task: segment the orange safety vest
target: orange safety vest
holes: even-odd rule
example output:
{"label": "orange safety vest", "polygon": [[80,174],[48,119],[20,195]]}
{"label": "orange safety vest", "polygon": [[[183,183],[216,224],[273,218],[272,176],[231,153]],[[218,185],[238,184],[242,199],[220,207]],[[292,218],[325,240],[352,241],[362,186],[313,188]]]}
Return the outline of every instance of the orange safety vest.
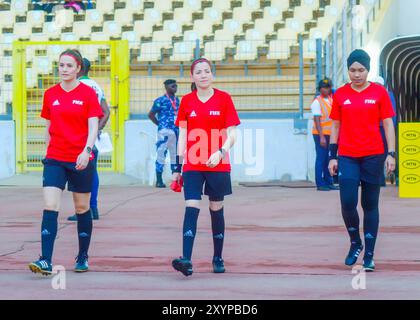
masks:
{"label": "orange safety vest", "polygon": [[[328,97],[328,102],[324,101],[326,100],[321,97],[323,96],[319,96],[313,101],[318,100],[319,104],[320,104],[322,116],[320,118],[320,123],[322,130],[323,134],[327,135],[331,135],[332,121],[329,117],[332,109],[332,103],[333,101],[331,96]],[[314,122],[313,130],[312,133],[318,135],[319,133]]]}

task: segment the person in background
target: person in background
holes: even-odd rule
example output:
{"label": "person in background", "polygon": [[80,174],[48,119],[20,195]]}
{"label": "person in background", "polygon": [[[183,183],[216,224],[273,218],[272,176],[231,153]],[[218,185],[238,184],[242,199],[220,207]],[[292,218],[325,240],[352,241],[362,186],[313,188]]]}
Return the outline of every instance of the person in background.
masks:
{"label": "person in background", "polygon": [[316,148],[315,175],[316,183],[318,191],[325,191],[336,190],[339,188],[333,185],[333,180],[328,169],[329,158],[328,153],[331,131],[332,121],[329,116],[330,116],[332,104],[332,85],[329,79],[325,78],[319,82],[318,89],[320,93],[314,100],[311,106],[312,113],[314,118],[313,135]]}
{"label": "person in background", "polygon": [[165,188],[166,186],[163,181],[162,175],[163,175],[165,161],[168,150],[169,150],[171,161],[171,170],[174,174],[176,158],[177,145],[179,130],[175,125],[175,121],[178,111],[180,103],[179,99],[176,95],[178,86],[177,85],[176,80],[168,79],[164,83],[166,93],[155,100],[149,114],[149,118],[158,128],[157,136],[158,136],[156,145],[157,149],[157,159],[155,164],[156,174],[156,188]]}

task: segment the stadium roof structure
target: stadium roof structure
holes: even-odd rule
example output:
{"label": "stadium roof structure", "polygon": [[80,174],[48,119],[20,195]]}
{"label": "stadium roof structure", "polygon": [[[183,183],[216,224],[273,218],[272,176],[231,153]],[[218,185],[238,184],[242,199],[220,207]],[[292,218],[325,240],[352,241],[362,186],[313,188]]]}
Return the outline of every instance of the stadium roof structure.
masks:
{"label": "stadium roof structure", "polygon": [[392,40],[385,45],[381,53],[380,60],[380,68],[382,77],[384,78],[388,88],[393,92],[396,99],[396,103],[398,118],[399,122],[420,122],[420,34],[414,36],[402,37]]}

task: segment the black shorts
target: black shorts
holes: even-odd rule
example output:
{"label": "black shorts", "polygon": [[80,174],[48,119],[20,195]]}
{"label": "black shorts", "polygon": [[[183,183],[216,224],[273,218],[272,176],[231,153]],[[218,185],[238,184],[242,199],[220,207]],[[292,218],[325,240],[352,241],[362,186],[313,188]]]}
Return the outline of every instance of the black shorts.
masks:
{"label": "black shorts", "polygon": [[340,156],[338,158],[338,177],[339,181],[345,179],[355,180],[359,181],[363,181],[372,184],[381,184],[381,178],[384,172],[384,167],[385,157],[382,153],[381,155],[375,155],[357,158],[352,157]]}
{"label": "black shorts", "polygon": [[204,186],[204,194],[209,196],[210,201],[224,201],[224,196],[232,194],[231,178],[229,172],[221,172],[199,171],[187,171],[182,174],[184,182],[184,196],[185,200],[201,200],[203,192],[203,184]]}
{"label": "black shorts", "polygon": [[88,166],[83,170],[76,170],[76,162],[65,162],[52,159],[45,159],[41,161],[44,165],[43,176],[43,187],[55,187],[64,190],[67,183],[68,191],[79,193],[90,193],[92,188],[92,181],[95,169],[93,161],[89,161]]}

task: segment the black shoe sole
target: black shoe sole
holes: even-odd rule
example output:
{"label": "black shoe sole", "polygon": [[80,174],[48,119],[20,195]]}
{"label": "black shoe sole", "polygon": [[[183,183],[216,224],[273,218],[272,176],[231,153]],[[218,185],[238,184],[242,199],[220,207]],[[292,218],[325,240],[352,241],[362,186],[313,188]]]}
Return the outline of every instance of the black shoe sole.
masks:
{"label": "black shoe sole", "polygon": [[39,273],[43,275],[48,276],[52,274],[52,272],[43,270],[38,266],[36,264],[30,263],[28,266],[30,270],[34,273]]}
{"label": "black shoe sole", "polygon": [[180,272],[185,276],[190,276],[193,274],[192,265],[193,264],[184,264],[179,262],[175,260],[173,262],[172,260],[172,265],[175,270]]}

